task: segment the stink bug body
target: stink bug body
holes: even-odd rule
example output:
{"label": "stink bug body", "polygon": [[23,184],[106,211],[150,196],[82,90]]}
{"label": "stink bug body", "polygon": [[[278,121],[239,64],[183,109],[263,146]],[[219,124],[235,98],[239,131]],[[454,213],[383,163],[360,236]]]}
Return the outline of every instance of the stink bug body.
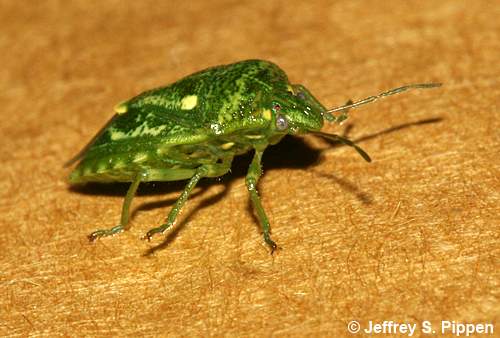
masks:
{"label": "stink bug body", "polygon": [[254,150],[254,155],[246,177],[246,185],[262,228],[265,242],[274,250],[277,246],[270,236],[270,225],[257,191],[257,183],[262,173],[261,166],[262,155],[267,146],[278,143],[286,134],[294,135],[311,133],[343,143],[354,148],[365,160],[370,161],[369,156],[350,140],[337,135],[320,132],[325,120],[331,122],[342,122],[347,116],[347,110],[411,88],[432,88],[440,84],[417,84],[398,88],[332,109],[327,109],[301,84],[290,84],[285,73],[273,63],[261,60],[249,60],[210,68],[186,77],[170,85],[145,92],[115,107],[116,113],[94,138],[69,164],[80,162],[70,175],[70,182],[74,184],[89,182],[132,182],[123,203],[120,223],[111,229],[94,231],[89,237],[91,241],[123,231],[128,227],[130,205],[140,182],[189,180],[169,214],[164,224],[149,231],[145,236],[148,240],[155,234],[164,232],[172,227],[178,214],[187,200],[191,192],[201,178],[222,176],[229,171],[234,156]]}

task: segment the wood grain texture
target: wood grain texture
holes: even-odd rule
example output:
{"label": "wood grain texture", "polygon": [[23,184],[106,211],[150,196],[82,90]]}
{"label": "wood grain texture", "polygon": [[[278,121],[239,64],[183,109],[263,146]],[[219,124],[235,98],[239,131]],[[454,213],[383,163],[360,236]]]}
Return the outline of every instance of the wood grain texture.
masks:
{"label": "wood grain texture", "polygon": [[[0,335],[13,337],[34,336],[347,336],[346,323],[390,320],[417,323],[427,319],[437,325],[441,320],[497,323],[499,317],[498,284],[500,165],[499,68],[500,43],[499,6],[493,1],[256,1],[116,1],[45,1],[25,3],[5,0],[0,3],[0,103],[0,247]],[[85,236],[97,228],[116,225],[126,185],[92,186],[77,190],[69,190],[63,165],[111,117],[113,105],[144,90],[166,84],[202,68],[249,58],[269,59],[285,69],[292,81],[304,84],[328,107],[404,84],[435,81],[445,83],[441,89],[407,93],[352,111],[352,116],[342,127],[327,126],[324,131],[346,133],[371,154],[374,163],[368,164],[348,147],[336,147],[312,137],[285,140],[264,155],[265,176],[258,187],[272,223],[273,239],[283,248],[270,257],[251,211],[243,179],[249,157],[239,158],[230,176],[202,183],[190,200],[167,246],[145,256],[160,240],[148,243],[138,239],[150,228],[162,222],[183,184],[152,184],[143,186],[133,206],[134,215],[130,232],[90,245]]]}

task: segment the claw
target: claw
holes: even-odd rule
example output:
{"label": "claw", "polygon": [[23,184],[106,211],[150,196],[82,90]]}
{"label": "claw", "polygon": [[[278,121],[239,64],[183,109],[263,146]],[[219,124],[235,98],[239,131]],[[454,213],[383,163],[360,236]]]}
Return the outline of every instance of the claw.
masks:
{"label": "claw", "polygon": [[142,240],[148,240],[148,242],[150,242],[152,238],[155,234],[162,234],[166,229],[167,228],[163,226],[159,226],[161,227],[154,228],[148,231],[145,236],[142,237]]}
{"label": "claw", "polygon": [[277,244],[271,239],[269,235],[264,235],[264,239],[267,245],[269,245],[271,249],[271,255],[273,255],[273,254],[278,248]]}
{"label": "claw", "polygon": [[90,242],[94,242],[98,239],[102,237],[106,237],[109,236],[114,235],[123,231],[124,230],[123,226],[119,225],[112,228],[104,230],[97,230],[88,235],[88,238]]}
{"label": "claw", "polygon": [[98,230],[93,232],[87,236],[90,242],[92,243],[99,239],[100,238],[104,236],[106,236],[106,231],[102,230]]}
{"label": "claw", "polygon": [[277,245],[276,243],[272,242],[271,249],[271,255],[273,255],[273,254],[276,250],[280,249]]}
{"label": "claw", "polygon": [[96,240],[102,236],[99,235],[95,233],[97,232],[92,232],[94,233],[89,234],[87,237],[89,241],[90,242],[92,243],[96,241]]}

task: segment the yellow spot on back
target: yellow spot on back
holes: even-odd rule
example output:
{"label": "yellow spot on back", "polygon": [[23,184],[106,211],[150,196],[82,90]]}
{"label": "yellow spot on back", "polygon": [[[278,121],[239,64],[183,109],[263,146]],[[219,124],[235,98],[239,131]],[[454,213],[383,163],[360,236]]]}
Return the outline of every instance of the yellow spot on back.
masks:
{"label": "yellow spot on back", "polygon": [[272,116],[271,111],[269,109],[265,109],[262,114],[262,117],[267,120],[271,120]]}
{"label": "yellow spot on back", "polygon": [[227,142],[229,143],[225,143],[221,145],[221,147],[223,150],[227,150],[231,148],[235,143],[233,142]]}
{"label": "yellow spot on back", "polygon": [[128,103],[125,101],[118,104],[113,108],[116,113],[119,114],[123,114],[127,112],[128,108],[126,103]]}
{"label": "yellow spot on back", "polygon": [[287,90],[293,94],[295,95],[295,93],[292,86],[291,85],[287,85]]}
{"label": "yellow spot on back", "polygon": [[181,101],[181,109],[184,110],[190,110],[197,106],[198,97],[195,95],[188,95],[184,97],[183,97]]}

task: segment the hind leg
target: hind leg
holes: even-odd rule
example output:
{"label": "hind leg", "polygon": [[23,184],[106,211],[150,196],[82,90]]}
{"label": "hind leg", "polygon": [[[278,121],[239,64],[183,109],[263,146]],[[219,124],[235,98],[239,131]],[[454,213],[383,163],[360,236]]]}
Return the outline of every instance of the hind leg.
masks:
{"label": "hind leg", "polygon": [[145,173],[138,173],[132,182],[128,190],[125,198],[123,203],[121,215],[120,224],[116,226],[109,229],[104,229],[95,231],[91,233],[88,237],[91,242],[95,241],[99,238],[113,235],[121,232],[129,228],[130,207],[132,200],[136,193],[138,187],[141,181],[145,177]]}

